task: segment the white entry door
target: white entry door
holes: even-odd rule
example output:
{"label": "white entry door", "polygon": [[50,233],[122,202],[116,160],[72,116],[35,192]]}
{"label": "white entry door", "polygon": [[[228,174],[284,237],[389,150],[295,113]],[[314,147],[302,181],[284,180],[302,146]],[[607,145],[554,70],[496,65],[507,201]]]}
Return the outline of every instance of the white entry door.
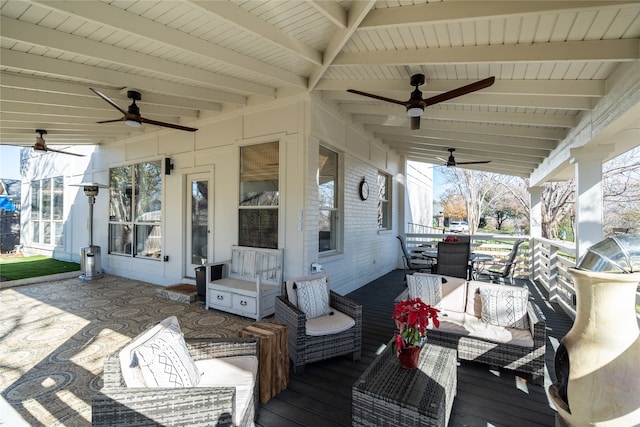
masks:
{"label": "white entry door", "polygon": [[185,277],[195,277],[195,268],[208,261],[213,259],[213,237],[211,227],[212,223],[213,201],[213,187],[210,173],[187,174],[186,203],[186,227],[185,234],[186,238],[185,265]]}

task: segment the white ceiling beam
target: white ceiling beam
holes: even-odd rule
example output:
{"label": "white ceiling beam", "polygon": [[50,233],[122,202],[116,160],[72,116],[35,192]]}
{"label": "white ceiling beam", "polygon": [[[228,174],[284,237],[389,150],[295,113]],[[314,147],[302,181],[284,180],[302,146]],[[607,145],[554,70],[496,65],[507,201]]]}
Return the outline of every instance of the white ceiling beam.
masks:
{"label": "white ceiling beam", "polygon": [[344,29],[347,25],[347,11],[340,6],[337,2],[333,1],[311,0],[307,0],[313,7],[321,13],[335,25],[339,28]]}
{"label": "white ceiling beam", "polygon": [[[9,72],[0,72],[0,86],[10,88],[20,88],[28,90],[35,90],[56,93],[82,96],[95,97],[96,95],[88,89],[92,85],[65,82],[56,79],[52,79],[8,73]],[[213,111],[218,112],[222,111],[222,104],[220,103],[182,97],[172,96],[147,92],[142,93],[144,104],[149,105],[153,104],[200,110]],[[105,87],[93,85],[95,87],[115,101],[125,102],[129,99],[126,97],[127,87],[120,90],[114,90]]]}
{"label": "white ceiling beam", "polygon": [[502,17],[510,15],[522,15],[538,13],[585,10],[585,9],[610,7],[615,8],[637,5],[637,1],[481,1],[449,1],[445,2],[436,2],[398,7],[373,9],[359,27],[364,30],[379,28],[413,25],[421,25],[427,23],[458,21],[467,21],[482,18]]}
{"label": "white ceiling beam", "polygon": [[526,169],[532,169],[540,162],[529,160],[521,159],[516,156],[510,155],[501,155],[497,153],[473,150],[473,147],[469,148],[460,144],[456,147],[444,147],[440,146],[432,147],[427,145],[423,146],[407,144],[401,141],[391,140],[386,143],[398,151],[406,152],[428,156],[432,159],[432,163],[443,166],[446,162],[449,154],[446,150],[448,148],[456,148],[454,154],[456,161],[460,162],[475,161],[506,162],[517,168]]}
{"label": "white ceiling beam", "polygon": [[[601,97],[605,95],[606,85],[606,80],[502,80],[498,79],[492,86],[483,89],[478,93],[487,94],[536,95],[574,96],[589,97]],[[373,84],[376,94],[384,92],[397,99],[408,99],[412,90],[408,80],[394,80],[382,79],[373,81],[369,80],[347,79],[324,79],[316,85],[318,90],[342,90],[353,89],[363,91],[370,91]],[[420,87],[424,98],[445,92],[476,82],[478,80],[428,80],[428,75],[426,84]]]}
{"label": "white ceiling beam", "polygon": [[466,64],[508,63],[527,62],[555,62],[588,61],[613,62],[634,61],[640,58],[640,39],[599,40],[554,42],[523,44],[445,47],[439,48],[401,49],[382,51],[356,52],[343,52],[338,55],[333,62],[332,66],[377,65],[387,65]]}
{"label": "white ceiling beam", "polygon": [[314,68],[311,73],[308,83],[307,91],[312,91],[323,76],[326,71],[333,63],[335,59],[356,30],[369,11],[374,7],[376,0],[364,0],[353,3],[348,13],[348,18],[347,27],[336,31],[329,42],[324,52],[323,64]]}
{"label": "white ceiling beam", "polygon": [[92,135],[94,130],[98,133],[111,133],[125,135],[135,129],[119,123],[105,124],[97,124],[95,118],[87,117],[71,117],[59,115],[31,113],[27,114],[23,113],[5,112],[0,112],[0,123],[14,123],[13,128],[19,127],[25,129],[42,129],[47,129],[55,127],[62,129],[86,129]]}
{"label": "white ceiling beam", "polygon": [[[465,155],[484,157],[490,156],[503,159],[520,161],[526,163],[540,163],[549,153],[549,151],[532,148],[505,146],[498,144],[477,144],[469,142],[461,142],[453,138],[445,139],[441,139],[437,137],[416,137],[401,135],[390,133],[382,133],[376,132],[375,135],[385,141],[393,141],[396,143],[411,146],[422,149],[431,149],[443,153],[443,148],[455,148],[462,144],[475,147],[477,149],[464,149]],[[451,143],[443,142],[444,141],[451,141]],[[443,154],[442,156],[447,157]]]}
{"label": "white ceiling beam", "polygon": [[190,2],[198,6],[207,12],[213,14],[227,22],[232,24],[245,31],[270,42],[277,46],[278,48],[286,50],[296,55],[302,59],[315,65],[322,65],[322,53],[311,47],[301,42],[283,31],[261,19],[242,8],[231,3],[219,1],[201,1],[191,0]]}
{"label": "white ceiling beam", "polygon": [[[73,133],[84,134],[88,133],[110,135],[122,135],[124,132],[117,126],[106,126],[103,124],[97,124],[93,122],[88,124],[78,122],[78,121],[71,123],[59,123],[55,121],[48,121],[44,120],[37,125],[39,126],[27,127],[25,125],[25,121],[11,120],[0,120],[0,128],[3,130],[11,130],[15,131],[28,129],[35,134],[35,129],[45,129],[48,131],[66,133]],[[32,119],[34,115],[30,115],[29,118]]]}
{"label": "white ceiling beam", "polygon": [[[439,105],[456,105],[505,107],[526,108],[537,108],[567,110],[590,110],[595,105],[595,100],[588,97],[574,97],[547,95],[505,95],[491,94],[471,93],[439,103]],[[323,91],[323,98],[328,100],[357,102],[368,100],[364,96],[343,91]],[[382,101],[375,101],[381,105],[389,105]],[[399,111],[403,111],[403,106],[398,106]],[[385,96],[384,92],[375,94]],[[369,98],[370,102],[374,102],[373,99]]]}
{"label": "white ceiling beam", "polygon": [[[426,108],[422,119],[481,122],[538,126],[544,126],[570,128],[575,126],[577,122],[576,116],[572,115],[557,115],[524,113],[497,111],[485,111],[450,109]],[[343,113],[367,115],[395,116],[406,118],[406,114],[393,106],[350,104],[343,103],[339,105],[339,110]]]}
{"label": "white ceiling beam", "polygon": [[[477,170],[481,171],[507,175],[517,176],[525,178],[529,176],[532,169],[514,168],[507,162],[499,163],[497,162],[493,164],[467,165],[459,168]],[[399,154],[404,156],[407,160],[431,164],[435,164],[431,157],[413,153],[396,150]],[[444,167],[436,164],[435,167]]]}
{"label": "white ceiling beam", "polygon": [[[465,122],[451,122],[439,120],[421,120],[421,129],[417,130],[412,130],[408,127],[401,127],[399,132],[410,135],[421,135],[424,130],[441,130],[465,133],[480,134],[516,137],[526,137],[534,139],[546,139],[554,141],[559,141],[566,137],[566,130],[557,128],[541,127],[537,128],[525,126],[510,126],[490,124]],[[385,125],[380,128],[385,128]]]}
{"label": "white ceiling beam", "polygon": [[17,41],[55,49],[129,67],[163,74],[169,77],[179,76],[194,83],[218,89],[232,89],[242,93],[246,96],[256,93],[275,98],[275,89],[266,86],[253,83],[177,63],[99,42],[10,18],[2,17],[0,22],[3,37]]}
{"label": "white ceiling beam", "polygon": [[[423,123],[420,130],[411,130],[408,125],[400,127],[394,126],[387,126],[380,124],[365,124],[365,128],[375,133],[400,135],[409,136],[416,138],[422,137],[473,142],[480,144],[495,144],[507,146],[522,147],[534,147],[538,149],[551,151],[557,147],[558,143],[552,140],[548,140],[531,137],[528,134],[523,136],[517,135],[501,135],[497,134],[497,130],[492,133],[474,133],[467,127],[463,124],[454,124],[460,126],[451,126],[447,129],[441,129],[428,127]],[[501,126],[495,126],[497,129]]]}
{"label": "white ceiling beam", "polygon": [[307,87],[307,80],[295,74],[206,41],[141,17],[126,11],[102,2],[53,2],[38,0],[33,0],[43,7],[63,12],[90,20],[101,25],[107,25],[113,28],[131,33],[144,38],[188,51],[201,56],[209,60],[213,59],[236,67],[265,75],[284,83],[298,87]]}
{"label": "white ceiling beam", "polygon": [[[121,114],[109,104],[97,96],[89,97],[62,94],[24,89],[10,88],[6,87],[2,89],[2,100],[54,106],[69,106],[74,107],[100,110],[101,114]],[[197,110],[153,105],[147,105],[141,101],[137,103],[143,115],[163,115],[177,117],[197,118],[199,114]],[[126,103],[120,103],[120,107],[127,111],[127,106],[133,102],[129,99]]]}
{"label": "white ceiling beam", "polygon": [[[70,119],[74,117],[81,118],[89,118],[98,121],[116,119],[123,117],[121,113],[114,109],[112,113],[107,113],[103,110],[70,106],[56,106],[40,104],[34,104],[1,100],[0,103],[0,111],[5,112],[19,113],[27,115],[32,114],[50,116],[63,116],[69,118],[68,122],[73,123]],[[168,122],[178,123],[182,122],[179,117],[157,116],[158,115],[142,114],[145,118]]]}
{"label": "white ceiling beam", "polygon": [[3,66],[36,72],[41,74],[76,79],[89,83],[95,83],[120,87],[137,87],[143,92],[148,91],[179,96],[186,96],[206,100],[213,100],[240,105],[246,105],[246,98],[242,96],[211,89],[180,84],[147,76],[133,75],[125,72],[106,69],[52,58],[43,56],[20,52],[4,48],[0,50]]}

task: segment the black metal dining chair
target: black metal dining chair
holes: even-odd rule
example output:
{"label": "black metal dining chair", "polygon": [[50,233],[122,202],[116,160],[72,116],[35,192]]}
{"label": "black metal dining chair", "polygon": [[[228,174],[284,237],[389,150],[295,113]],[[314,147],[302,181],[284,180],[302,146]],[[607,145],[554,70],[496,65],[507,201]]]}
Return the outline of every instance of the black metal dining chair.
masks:
{"label": "black metal dining chair", "polygon": [[515,241],[509,254],[506,259],[494,259],[490,265],[484,265],[482,270],[478,272],[481,275],[487,275],[492,283],[496,283],[498,281],[502,282],[507,278],[513,283],[512,273],[514,264],[516,263],[516,259],[520,245],[524,242],[524,239],[520,239]]}
{"label": "black metal dining chair", "polygon": [[470,276],[470,265],[469,261],[470,251],[470,244],[461,242],[452,243],[446,242],[440,242],[438,245],[437,263],[435,269],[435,273],[437,274],[468,279]]}
{"label": "black metal dining chair", "polygon": [[403,236],[397,236],[400,243],[403,254],[405,274],[406,277],[406,271],[408,270],[412,272],[421,271],[426,271],[430,272],[432,267],[433,263],[430,259],[427,259],[413,255],[411,255],[406,245],[406,242]]}

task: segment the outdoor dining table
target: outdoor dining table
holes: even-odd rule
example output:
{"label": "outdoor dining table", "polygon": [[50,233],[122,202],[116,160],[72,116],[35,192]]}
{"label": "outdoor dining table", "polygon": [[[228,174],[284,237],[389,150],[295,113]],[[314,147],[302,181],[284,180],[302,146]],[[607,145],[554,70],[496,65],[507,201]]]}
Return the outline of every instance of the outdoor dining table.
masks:
{"label": "outdoor dining table", "polygon": [[[469,255],[469,262],[471,265],[472,274],[472,278],[476,278],[479,271],[478,264],[494,261],[494,257],[488,254],[471,252]],[[427,258],[437,259],[438,255],[438,248],[430,248],[432,249],[427,249],[421,252],[421,255]]]}

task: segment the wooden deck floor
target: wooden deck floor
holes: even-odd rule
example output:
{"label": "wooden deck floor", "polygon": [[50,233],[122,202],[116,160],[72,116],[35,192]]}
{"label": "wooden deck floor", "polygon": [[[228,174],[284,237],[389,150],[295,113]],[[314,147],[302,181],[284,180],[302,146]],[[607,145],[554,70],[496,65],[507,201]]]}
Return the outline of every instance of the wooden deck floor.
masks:
{"label": "wooden deck floor", "polygon": [[[351,426],[351,387],[375,357],[377,350],[391,338],[394,328],[391,317],[394,299],[405,289],[402,270],[396,270],[347,295],[363,305],[363,343],[362,360],[353,363],[349,357],[341,357],[308,365],[304,374],[300,375],[291,374],[288,388],[260,407],[256,425],[263,427],[314,426],[320,427]],[[458,368],[458,384],[449,426],[496,426],[555,426],[555,412],[547,400],[546,389],[555,379],[553,364],[555,346],[571,327],[572,322],[557,305],[547,302],[544,294],[535,285],[526,281],[533,296],[545,314],[547,321],[547,350],[546,355],[548,376],[545,387],[533,385],[510,371],[492,372],[487,365],[463,361]]]}

